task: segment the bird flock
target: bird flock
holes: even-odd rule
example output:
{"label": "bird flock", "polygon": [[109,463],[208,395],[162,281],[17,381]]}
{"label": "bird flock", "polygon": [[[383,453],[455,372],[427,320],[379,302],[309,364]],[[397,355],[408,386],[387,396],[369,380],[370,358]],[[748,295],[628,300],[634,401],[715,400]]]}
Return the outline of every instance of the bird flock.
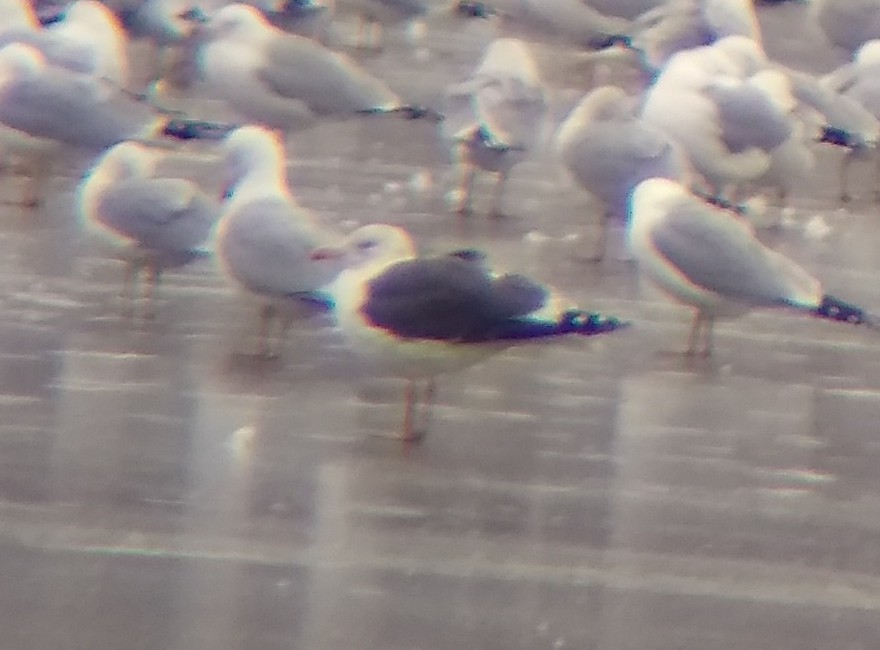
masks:
{"label": "bird flock", "polygon": [[[421,256],[410,234],[395,224],[371,224],[352,229],[300,206],[286,176],[287,142],[318,123],[381,119],[430,120],[457,171],[458,183],[448,192],[450,219],[474,219],[475,178],[480,171],[496,176],[488,218],[503,216],[505,189],[515,165],[531,158],[550,157],[596,202],[601,232],[592,259],[604,258],[607,223],[624,223],[629,251],[640,273],[695,314],[684,354],[710,356],[715,319],[736,317],[756,308],[776,308],[875,329],[880,323],[869,311],[834,295],[798,263],[762,243],[752,222],[752,198],[769,192],[782,208],[796,187],[816,173],[816,154],[822,147],[840,150],[840,201],[850,201],[849,168],[854,161],[871,160],[880,169],[880,0],[814,0],[805,11],[843,65],[821,77],[773,60],[767,53],[756,14],[764,3],[744,0],[338,0],[330,5],[314,0],[232,3],[215,0],[92,0],[60,1],[0,0],[0,157],[8,174],[14,168],[28,178],[22,204],[40,206],[52,167],[60,157],[88,162],[75,197],[85,224],[116,242],[125,265],[122,294],[125,311],[154,316],[162,272],[211,256],[230,285],[255,300],[259,315],[256,356],[281,356],[286,334],[298,319],[329,310],[353,351],[407,382],[401,439],[419,440],[418,405],[430,410],[438,375],[467,367],[512,346],[555,337],[637,331],[639,323],[572,305],[557,291],[517,273],[492,270],[484,253],[468,248]],[[436,106],[410,100],[364,68],[358,58],[383,47],[384,34],[417,20],[426,30],[437,21],[485,21],[494,33],[468,75],[438,91]],[[219,199],[191,180],[160,175],[160,162],[187,140],[201,140],[217,161],[223,192]],[[555,89],[540,58],[550,44],[567,55],[553,65],[590,71],[576,98]],[[218,123],[179,105],[194,92],[222,103],[236,119]],[[134,40],[147,40],[153,51],[149,79],[136,85],[128,56]],[[337,25],[356,21],[355,38],[347,41]]]}

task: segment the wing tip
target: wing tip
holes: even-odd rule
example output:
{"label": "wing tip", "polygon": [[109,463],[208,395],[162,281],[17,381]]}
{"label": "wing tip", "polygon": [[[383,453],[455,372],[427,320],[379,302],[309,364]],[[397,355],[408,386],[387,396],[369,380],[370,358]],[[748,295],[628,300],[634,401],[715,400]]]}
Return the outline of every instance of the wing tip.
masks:
{"label": "wing tip", "polygon": [[819,318],[857,325],[862,325],[875,330],[880,330],[880,322],[877,317],[869,313],[864,309],[830,294],[825,294],[817,307],[811,310],[811,314]]}
{"label": "wing tip", "polygon": [[614,332],[615,331],[628,328],[632,325],[631,321],[623,320],[613,316],[605,316],[595,312],[586,312],[574,310],[568,312],[563,316],[562,323],[562,329],[585,336],[590,336]]}

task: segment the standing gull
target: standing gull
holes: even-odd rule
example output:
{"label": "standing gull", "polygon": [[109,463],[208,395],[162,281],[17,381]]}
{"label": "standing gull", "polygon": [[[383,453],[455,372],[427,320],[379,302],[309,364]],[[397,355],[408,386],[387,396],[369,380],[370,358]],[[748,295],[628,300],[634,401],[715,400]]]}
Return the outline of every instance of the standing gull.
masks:
{"label": "standing gull", "polygon": [[126,245],[124,255],[127,262],[122,293],[124,299],[129,295],[130,284],[135,289],[141,268],[146,272],[147,282],[144,294],[147,317],[155,314],[154,299],[163,270],[183,265],[200,255],[202,245],[208,237],[218,214],[218,207],[193,182],[178,178],[162,178],[154,175],[159,153],[135,142],[123,142],[115,146],[102,156],[80,185],[78,206],[87,221]]}
{"label": "standing gull", "polygon": [[[862,157],[871,152],[875,157],[878,181],[875,187],[876,196],[880,199],[880,159],[876,153],[877,136],[876,124],[880,117],[880,40],[870,40],[860,47],[851,62],[842,66],[822,79],[822,85],[832,93],[837,93],[845,99],[856,103],[874,119],[874,129],[870,132],[872,137],[867,140],[862,138],[852,139],[859,134],[857,130],[845,130],[844,134],[849,151],[843,160],[840,176],[841,188],[841,200],[848,201],[847,178],[848,167],[854,158]],[[836,105],[840,105],[840,99]]]}
{"label": "standing gull", "polygon": [[[284,148],[276,136],[262,127],[248,126],[235,130],[224,143],[226,171],[229,181],[222,217],[218,225],[215,249],[222,271],[233,283],[260,300],[259,354],[264,357],[277,354],[294,315],[314,313],[316,306],[327,305],[320,291],[335,278],[341,267],[339,259],[315,260],[310,256],[316,248],[334,243],[339,237],[296,202],[287,184]],[[272,350],[270,344],[272,323],[277,320],[279,329],[276,350]]]}
{"label": "standing gull", "polygon": [[21,43],[34,47],[44,56],[49,64],[80,73],[92,75],[96,78],[123,88],[128,87],[129,77],[127,54],[127,41],[125,31],[111,10],[96,0],[77,0],[65,9],[58,21],[43,30],[21,29],[0,31],[0,47],[13,43]]}
{"label": "standing gull", "polygon": [[566,168],[581,186],[600,201],[604,212],[600,219],[600,233],[594,258],[599,261],[605,253],[607,222],[613,218],[624,220],[627,214],[629,196],[636,185],[647,178],[664,177],[682,181],[686,177],[688,164],[685,156],[674,142],[661,131],[643,122],[635,113],[636,101],[616,86],[602,86],[588,93],[572,111],[558,129],[555,142],[556,150]]}
{"label": "standing gull", "polygon": [[447,89],[446,115],[441,127],[444,136],[454,151],[460,174],[460,180],[454,209],[461,213],[470,211],[472,189],[477,168],[498,174],[489,214],[501,215],[501,202],[504,186],[513,166],[525,159],[541,138],[547,106],[537,68],[526,46],[516,39],[499,39],[490,44],[481,62],[470,79]]}
{"label": "standing gull", "polygon": [[407,381],[402,437],[406,441],[415,441],[424,433],[416,430],[416,381],[427,380],[425,403],[430,408],[436,375],[468,367],[513,345],[569,334],[590,336],[610,332],[625,326],[623,321],[569,308],[556,293],[522,276],[513,274],[497,275],[488,270],[472,251],[431,258],[417,258],[413,242],[404,229],[376,223],[351,232],[343,249],[316,250],[315,257],[343,255],[348,264],[333,287],[335,313],[340,327],[353,350]]}
{"label": "standing gull", "polygon": [[397,113],[412,117],[423,115],[423,110],[407,105],[383,82],[360,68],[351,60],[309,39],[273,28],[256,8],[241,4],[231,4],[220,9],[209,18],[206,27],[206,42],[200,47],[199,60],[200,71],[210,92],[218,98],[225,100],[233,110],[252,121],[283,131],[308,127],[319,117],[347,118],[358,115]]}
{"label": "standing gull", "polygon": [[854,53],[866,42],[880,37],[880,0],[810,0],[811,10],[816,21],[828,40],[834,45],[843,48],[850,54]]}
{"label": "standing gull", "polygon": [[90,75],[80,74],[50,65],[39,51],[23,44],[16,43],[0,49],[0,151],[22,155],[36,155],[36,165],[25,199],[27,205],[36,205],[40,202],[43,183],[48,177],[52,160],[66,148],[94,154],[127,139],[149,139],[164,135],[175,137],[213,137],[209,124],[200,130],[200,123],[158,115],[149,107]]}
{"label": "standing gull", "polygon": [[865,311],[824,292],[818,280],[790,259],[765,246],[757,239],[751,226],[738,215],[705,202],[674,181],[654,178],[642,182],[633,192],[629,236],[630,248],[642,271],[662,289],[678,300],[695,308],[695,314],[688,341],[687,354],[711,355],[712,351],[712,332],[715,319],[719,317],[737,317],[756,307],[793,309],[821,318],[877,327],[875,320]]}

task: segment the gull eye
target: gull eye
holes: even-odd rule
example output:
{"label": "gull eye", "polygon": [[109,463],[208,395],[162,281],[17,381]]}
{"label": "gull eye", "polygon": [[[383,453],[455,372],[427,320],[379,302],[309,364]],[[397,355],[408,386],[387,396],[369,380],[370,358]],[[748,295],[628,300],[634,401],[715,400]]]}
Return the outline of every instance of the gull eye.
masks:
{"label": "gull eye", "polygon": [[378,242],[373,239],[369,239],[365,240],[357,241],[356,247],[358,250],[365,251],[369,250],[377,246]]}

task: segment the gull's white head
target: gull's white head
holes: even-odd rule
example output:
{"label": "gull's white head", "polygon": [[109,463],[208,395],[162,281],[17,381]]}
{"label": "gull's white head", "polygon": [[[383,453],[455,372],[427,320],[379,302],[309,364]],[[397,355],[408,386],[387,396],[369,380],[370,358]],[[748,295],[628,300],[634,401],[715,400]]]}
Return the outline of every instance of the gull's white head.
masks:
{"label": "gull's white head", "polygon": [[565,151],[570,144],[579,140],[583,130],[598,122],[623,121],[633,118],[633,102],[623,89],[616,86],[600,86],[585,95],[559,127],[556,134],[556,146],[559,151]]}
{"label": "gull's white head", "polygon": [[368,268],[372,271],[400,261],[413,258],[416,254],[415,244],[409,234],[402,228],[386,224],[370,224],[357,229],[348,235],[340,246],[317,249],[312,255],[313,259],[344,258],[347,268],[358,269]]}
{"label": "gull's white head", "polygon": [[712,49],[726,56],[736,68],[738,73],[744,77],[751,76],[764,69],[769,65],[766,55],[760,45],[749,36],[733,35],[718,40],[712,45]]}
{"label": "gull's white head", "polygon": [[651,178],[643,181],[636,186],[631,195],[629,208],[630,222],[633,228],[637,227],[639,222],[650,220],[667,214],[672,207],[688,199],[693,196],[690,191],[676,181],[663,178]]}
{"label": "gull's white head", "polygon": [[49,27],[47,31],[90,52],[93,57],[91,74],[97,77],[105,77],[121,86],[128,86],[127,37],[125,29],[112,11],[102,3],[95,0],[77,0],[65,10],[63,20]]}
{"label": "gull's white head", "polygon": [[499,38],[490,43],[478,68],[476,74],[491,76],[515,77],[533,85],[540,85],[540,78],[537,66],[526,44],[516,38]]}
{"label": "gull's white head", "polygon": [[224,160],[228,171],[234,179],[238,179],[247,175],[252,172],[270,173],[270,170],[284,167],[285,157],[284,147],[279,137],[272,131],[263,127],[254,125],[249,125],[235,130],[226,138],[223,144]]}
{"label": "gull's white head", "polygon": [[286,159],[284,146],[279,137],[272,131],[260,126],[251,125],[235,129],[223,143],[224,173],[224,198],[230,198],[234,195],[240,199],[242,195],[241,189],[246,185],[253,189],[254,194],[290,196],[286,179]]}
{"label": "gull's white head", "polygon": [[255,7],[239,3],[235,3],[223,7],[211,15],[207,27],[212,39],[229,39],[250,42],[258,41],[272,34],[272,27],[260,11]]}
{"label": "gull's white head", "polygon": [[39,29],[39,24],[31,3],[27,0],[0,0],[0,16],[2,16],[2,24],[0,24],[0,33],[8,30],[17,29],[30,29],[35,30]]}
{"label": "gull's white head", "polygon": [[0,88],[13,81],[22,79],[32,78],[40,74],[46,67],[46,60],[38,50],[22,43],[14,43],[0,49]]}
{"label": "gull's white head", "polygon": [[146,146],[135,142],[128,141],[117,144],[105,152],[87,174],[78,188],[77,203],[81,214],[90,220],[99,213],[98,206],[105,191],[115,183],[150,177],[158,160],[159,154]]}
{"label": "gull's white head", "polygon": [[142,144],[131,141],[125,141],[114,146],[105,153],[94,168],[92,174],[101,175],[106,179],[114,182],[148,177],[152,174],[159,159],[159,153]]}
{"label": "gull's white head", "polygon": [[632,98],[621,88],[617,86],[600,86],[585,95],[580,102],[571,113],[568,119],[574,119],[584,124],[593,122],[632,118],[634,114],[634,103]]}
{"label": "gull's white head", "polygon": [[880,40],[875,40],[868,41],[862,45],[856,53],[854,59],[856,65],[860,67],[877,66],[880,62]]}

